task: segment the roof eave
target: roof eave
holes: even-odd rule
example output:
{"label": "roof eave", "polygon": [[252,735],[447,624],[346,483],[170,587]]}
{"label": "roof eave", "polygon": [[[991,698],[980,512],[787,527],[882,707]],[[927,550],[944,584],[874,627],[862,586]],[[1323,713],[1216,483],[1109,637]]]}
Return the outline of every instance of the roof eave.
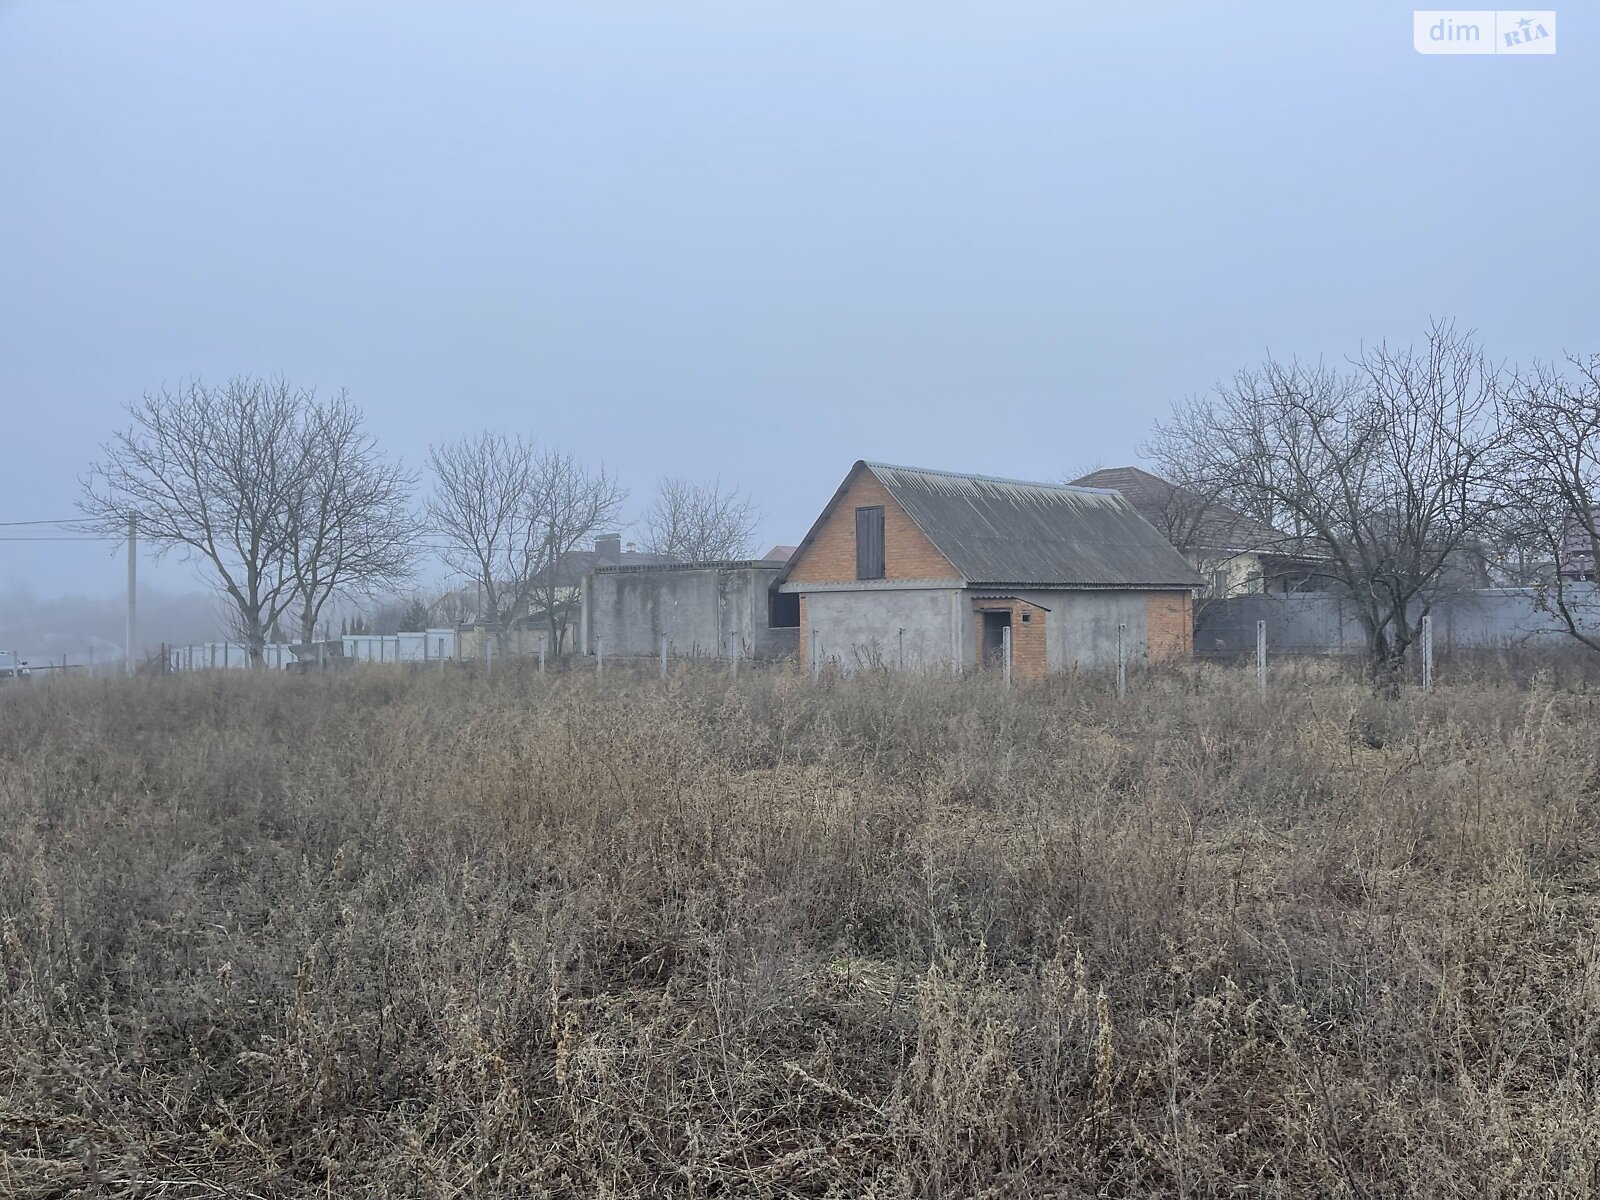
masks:
{"label": "roof eave", "polygon": [[1206,586],[1204,580],[1197,576],[1190,582],[1130,582],[1124,581],[1102,582],[981,581],[970,581],[967,586],[973,588],[1001,588],[1043,590],[1112,591],[1190,591]]}

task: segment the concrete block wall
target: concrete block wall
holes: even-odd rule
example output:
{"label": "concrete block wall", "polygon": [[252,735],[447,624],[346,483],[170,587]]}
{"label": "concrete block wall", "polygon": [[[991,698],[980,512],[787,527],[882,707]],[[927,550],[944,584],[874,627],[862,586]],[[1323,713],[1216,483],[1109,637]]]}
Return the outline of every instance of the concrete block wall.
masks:
{"label": "concrete block wall", "polygon": [[[847,669],[870,665],[899,666],[900,630],[904,628],[905,668],[951,670],[959,660],[963,666],[972,624],[961,619],[966,605],[958,588],[921,588],[838,591],[813,591],[802,596],[802,627],[816,632],[816,645],[822,658]],[[812,643],[809,636],[799,644],[803,660],[809,661]]]}
{"label": "concrete block wall", "polygon": [[754,565],[727,565],[652,567],[597,571],[585,578],[580,626],[584,652],[592,654],[601,638],[606,656],[641,657],[658,655],[664,637],[673,657],[731,657],[737,644],[740,658],[777,659],[794,653],[799,641],[798,629],[770,627],[769,590],[781,567],[777,564]]}
{"label": "concrete block wall", "polygon": [[[1134,663],[1186,653],[1188,642],[1177,621],[1187,618],[1187,594],[1080,590],[1018,591],[1011,600],[983,598],[964,588],[877,588],[845,591],[810,591],[801,598],[804,627],[816,630],[822,657],[846,668],[877,661],[892,667],[898,660],[898,629],[905,629],[907,668],[975,669],[981,661],[981,608],[1000,607],[1012,610],[1014,677],[1037,679],[1048,672],[1115,667],[1119,624],[1124,625],[1123,642],[1127,662]],[[1151,647],[1150,614],[1156,615],[1156,647]],[[1031,606],[1034,620],[1022,624],[1019,614]],[[810,656],[810,641],[801,641],[802,657]]]}
{"label": "concrete block wall", "polygon": [[[1300,653],[1363,654],[1367,641],[1351,599],[1332,592],[1286,595],[1250,595],[1202,604],[1196,621],[1195,648],[1201,654],[1245,654],[1254,652],[1256,620],[1266,621],[1269,650]],[[1570,640],[1558,618],[1547,609],[1536,589],[1474,589],[1441,597],[1431,608],[1436,648],[1502,648],[1525,644],[1558,645]],[[1600,592],[1591,585],[1577,585],[1571,598],[1581,626],[1600,634]]]}
{"label": "concrete block wall", "polygon": [[1095,669],[1114,667],[1117,661],[1118,625],[1123,625],[1124,653],[1130,662],[1142,661],[1146,654],[1148,605],[1145,593],[1124,591],[1063,591],[1049,593],[1054,609],[1051,625],[1055,635],[1051,649],[1051,669],[1060,671],[1074,668]]}

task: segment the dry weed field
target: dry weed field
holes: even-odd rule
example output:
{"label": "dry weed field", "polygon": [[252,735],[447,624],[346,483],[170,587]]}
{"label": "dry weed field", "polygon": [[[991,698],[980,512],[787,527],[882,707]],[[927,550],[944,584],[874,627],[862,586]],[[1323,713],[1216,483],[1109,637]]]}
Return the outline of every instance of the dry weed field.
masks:
{"label": "dry weed field", "polygon": [[1584,1196],[1600,1189],[1600,691],[1546,672],[1448,671],[1432,696],[1379,697],[1325,663],[1279,673],[1264,705],[1247,670],[1206,665],[1138,677],[1121,704],[1103,680],[1067,678],[1008,692],[987,681],[865,676],[812,683],[786,671],[676,676],[409,673],[390,667],[320,678],[233,675],[29,686],[0,693],[0,1191],[6,1197],[585,1197]]}

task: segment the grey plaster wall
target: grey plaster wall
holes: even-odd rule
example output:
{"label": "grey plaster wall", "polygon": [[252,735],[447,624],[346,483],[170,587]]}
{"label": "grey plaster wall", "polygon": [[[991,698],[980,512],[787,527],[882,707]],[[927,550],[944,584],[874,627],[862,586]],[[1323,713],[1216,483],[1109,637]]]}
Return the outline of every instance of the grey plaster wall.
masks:
{"label": "grey plaster wall", "polygon": [[1117,660],[1118,624],[1124,624],[1124,651],[1130,664],[1144,659],[1146,644],[1146,593],[1138,592],[1084,590],[1049,593],[1057,601],[1047,624],[1047,653],[1052,670],[1114,667]]}
{"label": "grey plaster wall", "polygon": [[780,568],[764,567],[717,567],[599,571],[585,576],[580,631],[584,653],[594,654],[597,638],[603,639],[606,657],[653,656],[659,653],[663,636],[673,657],[730,657],[737,638],[740,657],[772,659],[794,654],[798,641],[797,629],[769,627],[768,590]]}
{"label": "grey plaster wall", "polygon": [[1256,594],[1203,602],[1197,606],[1195,645],[1197,654],[1251,653],[1256,647],[1256,621],[1266,620],[1269,650],[1328,653],[1358,652],[1364,647],[1364,637],[1351,605],[1331,593],[1304,593],[1283,596]]}
{"label": "grey plaster wall", "polygon": [[[1285,596],[1250,595],[1205,603],[1197,616],[1195,642],[1197,653],[1251,653],[1255,647],[1255,621],[1266,621],[1268,649],[1293,652],[1361,654],[1366,648],[1365,636],[1351,601],[1334,593],[1310,593]],[[1504,647],[1528,643],[1559,643],[1567,637],[1559,620],[1541,607],[1534,589],[1486,589],[1453,594],[1440,599],[1432,608],[1436,648]],[[1600,599],[1593,588],[1580,585],[1571,598],[1582,625],[1600,632]]]}
{"label": "grey plaster wall", "polygon": [[[1433,609],[1436,646],[1444,647],[1507,647],[1523,643],[1546,644],[1571,640],[1562,620],[1553,612],[1541,607],[1535,589],[1487,589],[1451,595]],[[1600,597],[1593,585],[1567,584],[1567,602],[1580,629],[1591,635],[1600,633]]]}
{"label": "grey plaster wall", "polygon": [[[969,608],[958,589],[929,589],[806,592],[807,621],[816,634],[818,652],[823,658],[848,669],[872,665],[899,666],[900,657],[900,630],[904,630],[906,669],[951,669],[956,648],[952,631],[959,628],[963,611]],[[810,647],[801,647],[802,655],[809,661]],[[965,614],[970,630],[970,613]]]}
{"label": "grey plaster wall", "polygon": [[[807,592],[808,623],[817,631],[822,656],[845,667],[878,663],[892,667],[898,664],[899,629],[905,630],[907,668],[977,667],[977,615],[974,610],[975,593],[956,589],[861,590]],[[1146,594],[1141,592],[1029,590],[1006,593],[1046,608],[1046,661],[1049,671],[1115,666],[1118,624],[1125,624],[1125,651],[1131,663],[1144,659],[1146,644]],[[801,647],[802,658],[809,655],[809,647]]]}

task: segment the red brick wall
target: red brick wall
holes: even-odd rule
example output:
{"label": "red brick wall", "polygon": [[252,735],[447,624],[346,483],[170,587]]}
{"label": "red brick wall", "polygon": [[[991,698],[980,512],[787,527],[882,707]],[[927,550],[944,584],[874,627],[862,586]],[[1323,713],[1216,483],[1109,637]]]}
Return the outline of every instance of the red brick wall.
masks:
{"label": "red brick wall", "polygon": [[1191,656],[1193,652],[1193,629],[1192,596],[1188,591],[1146,593],[1147,650],[1148,661],[1153,663]]}
{"label": "red brick wall", "polygon": [[[1046,640],[1045,623],[1049,615],[1047,611],[1026,601],[990,599],[974,602],[976,651],[975,661],[983,666],[983,630],[982,611],[1007,610],[1011,615],[1012,655],[1013,679],[1039,682],[1047,674]],[[1027,623],[1021,619],[1025,611],[1032,617]]]}
{"label": "red brick wall", "polygon": [[[856,579],[855,508],[876,504],[884,506],[885,579],[954,579],[959,574],[867,469],[858,470],[848,489],[788,575],[789,583],[851,582]],[[807,627],[802,607],[802,638]]]}

